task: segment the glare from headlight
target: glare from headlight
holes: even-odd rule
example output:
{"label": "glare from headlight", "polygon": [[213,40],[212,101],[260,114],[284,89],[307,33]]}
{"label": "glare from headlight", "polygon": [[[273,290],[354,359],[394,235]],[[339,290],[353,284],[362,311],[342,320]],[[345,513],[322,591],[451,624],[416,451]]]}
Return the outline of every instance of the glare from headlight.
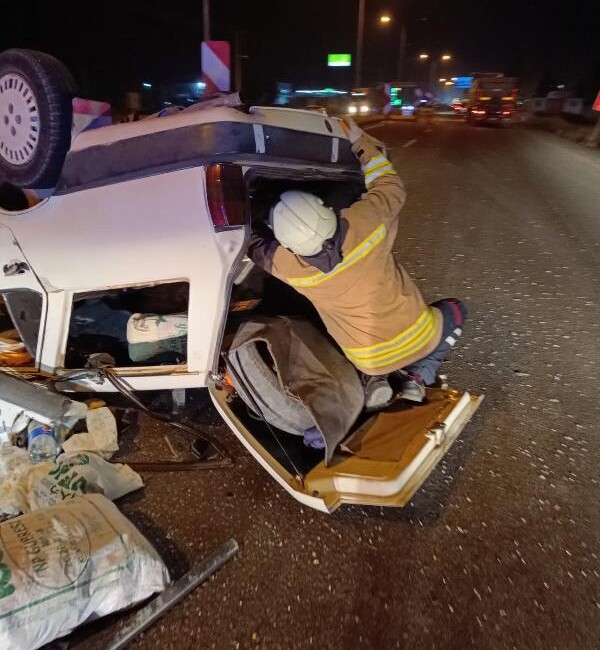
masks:
{"label": "glare from headlight", "polygon": [[348,113],[352,114],[356,114],[357,112],[357,107],[353,105],[350,105],[348,109]]}
{"label": "glare from headlight", "polygon": [[368,113],[370,109],[368,105],[361,105],[360,108],[360,113]]}

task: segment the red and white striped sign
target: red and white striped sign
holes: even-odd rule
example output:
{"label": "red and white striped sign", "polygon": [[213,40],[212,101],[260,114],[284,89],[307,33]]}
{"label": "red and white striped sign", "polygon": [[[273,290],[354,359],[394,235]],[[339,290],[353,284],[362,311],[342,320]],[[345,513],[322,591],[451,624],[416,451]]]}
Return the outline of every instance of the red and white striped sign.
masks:
{"label": "red and white striped sign", "polygon": [[226,41],[203,41],[201,47],[201,56],[203,80],[206,84],[205,94],[209,95],[218,91],[229,92],[231,83],[230,62],[231,62],[230,43]]}
{"label": "red and white striped sign", "polygon": [[75,97],[72,101],[73,114],[72,133],[72,138],[85,130],[107,126],[112,124],[111,105],[107,103]]}

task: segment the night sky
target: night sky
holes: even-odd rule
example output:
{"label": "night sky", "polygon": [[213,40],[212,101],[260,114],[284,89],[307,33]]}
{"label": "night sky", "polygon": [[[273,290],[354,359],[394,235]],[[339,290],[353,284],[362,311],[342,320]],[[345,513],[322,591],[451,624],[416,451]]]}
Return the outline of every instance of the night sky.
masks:
{"label": "night sky", "polygon": [[[394,79],[399,48],[398,22],[384,30],[376,22],[382,9],[407,22],[407,78],[421,74],[416,58],[420,51],[452,53],[454,60],[447,70],[448,76],[475,71],[499,71],[520,76],[525,83],[562,83],[594,93],[600,82],[600,1],[557,3],[528,0],[367,0],[367,26],[365,38],[365,81]],[[0,46],[41,49],[57,56],[73,70],[83,96],[114,100],[122,91],[139,89],[143,80],[155,83],[199,79],[199,50],[202,37],[202,0],[109,0],[78,2],[68,0],[5,0]],[[253,98],[273,88],[276,81],[288,81],[297,85],[352,85],[348,71],[326,70],[326,52],[354,52],[358,0],[212,0],[212,38],[233,39],[234,32],[239,30],[246,58],[243,69],[245,93]]]}

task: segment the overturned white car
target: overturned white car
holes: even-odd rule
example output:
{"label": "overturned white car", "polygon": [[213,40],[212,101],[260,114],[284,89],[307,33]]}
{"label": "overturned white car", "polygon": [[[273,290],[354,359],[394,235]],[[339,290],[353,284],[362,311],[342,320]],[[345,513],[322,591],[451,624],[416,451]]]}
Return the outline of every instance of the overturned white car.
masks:
{"label": "overturned white car", "polygon": [[[0,191],[0,292],[3,302],[0,324],[0,360],[12,373],[73,376],[95,353],[107,353],[113,360],[111,371],[134,390],[207,388],[218,411],[249,452],[294,498],[318,510],[331,511],[344,502],[398,506],[410,499],[477,409],[480,400],[461,390],[431,389],[423,405],[396,402],[378,415],[365,414],[351,377],[337,392],[335,404],[342,417],[322,410],[318,394],[310,396],[310,372],[296,382],[295,367],[277,355],[279,333],[311,346],[302,333],[328,349],[320,358],[339,358],[340,376],[349,377],[344,357],[322,333],[315,313],[298,295],[254,266],[245,255],[251,223],[265,218],[274,200],[286,189],[307,189],[338,209],[349,205],[363,190],[363,176],[338,120],[316,112],[274,108],[192,107],[172,115],[85,131],[71,141],[69,103],[72,92],[69,74],[53,58],[20,49],[0,53],[0,168],[6,180]],[[282,402],[281,411],[300,411],[281,421],[265,418],[266,409],[248,391],[260,381]],[[308,449],[295,429],[305,421],[329,432],[327,450]],[[71,387],[96,391],[113,390],[113,384],[83,372]],[[276,330],[275,343],[264,332]]]}

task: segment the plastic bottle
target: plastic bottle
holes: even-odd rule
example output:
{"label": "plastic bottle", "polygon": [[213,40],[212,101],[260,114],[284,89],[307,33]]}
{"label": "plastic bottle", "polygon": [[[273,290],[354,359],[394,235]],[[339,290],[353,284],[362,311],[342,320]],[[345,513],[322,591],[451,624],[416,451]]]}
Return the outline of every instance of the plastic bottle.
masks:
{"label": "plastic bottle", "polygon": [[31,462],[36,463],[54,460],[58,454],[59,450],[59,446],[56,439],[54,430],[51,426],[32,420],[28,427],[28,452]]}

